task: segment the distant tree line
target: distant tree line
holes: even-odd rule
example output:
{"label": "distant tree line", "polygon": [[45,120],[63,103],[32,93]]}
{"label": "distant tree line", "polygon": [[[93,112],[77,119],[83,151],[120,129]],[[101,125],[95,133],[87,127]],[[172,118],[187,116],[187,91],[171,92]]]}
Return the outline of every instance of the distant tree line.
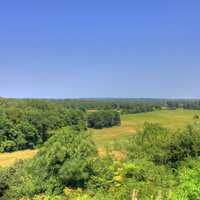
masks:
{"label": "distant tree line", "polygon": [[188,102],[183,105],[184,110],[185,109],[189,109],[200,110],[200,101],[196,101],[192,102]]}
{"label": "distant tree line", "polygon": [[0,105],[4,107],[9,107],[12,105],[16,106],[14,107],[22,108],[26,107],[33,108],[43,110],[51,109],[55,107],[58,108],[73,109],[77,109],[81,110],[85,112],[89,110],[116,110],[121,112],[122,113],[135,113],[146,112],[151,111],[155,109],[160,109],[163,105],[163,101],[155,100],[143,100],[121,99],[89,99],[61,100],[53,100],[49,99],[48,101],[47,99],[43,100],[27,99],[22,100],[12,99],[0,99]]}
{"label": "distant tree line", "polygon": [[134,107],[130,106],[132,107],[127,107],[123,109],[122,109],[121,113],[124,114],[133,114],[147,112],[151,112],[155,110],[160,110],[161,108],[161,106],[157,105],[148,104],[142,103],[144,104],[135,104],[135,106]]}
{"label": "distant tree line", "polygon": [[180,108],[185,109],[196,110],[200,110],[200,100],[168,100],[166,103],[166,107],[170,109],[175,109]]}

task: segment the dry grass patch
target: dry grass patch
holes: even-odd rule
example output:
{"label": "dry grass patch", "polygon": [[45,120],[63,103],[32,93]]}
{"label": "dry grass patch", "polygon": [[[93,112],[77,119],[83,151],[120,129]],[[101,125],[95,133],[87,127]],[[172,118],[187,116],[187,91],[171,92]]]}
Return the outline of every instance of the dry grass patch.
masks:
{"label": "dry grass patch", "polygon": [[119,160],[124,160],[126,158],[126,154],[120,151],[114,150],[113,150],[109,152],[107,152],[105,148],[101,147],[99,148],[98,149],[98,154],[100,158],[102,158],[106,157],[107,153],[108,154],[114,159],[117,160],[121,161]]}
{"label": "dry grass patch", "polygon": [[23,150],[25,151],[20,151],[9,153],[0,153],[0,167],[7,167],[12,165],[18,160],[30,158],[34,156],[35,154],[36,156],[37,150]]}

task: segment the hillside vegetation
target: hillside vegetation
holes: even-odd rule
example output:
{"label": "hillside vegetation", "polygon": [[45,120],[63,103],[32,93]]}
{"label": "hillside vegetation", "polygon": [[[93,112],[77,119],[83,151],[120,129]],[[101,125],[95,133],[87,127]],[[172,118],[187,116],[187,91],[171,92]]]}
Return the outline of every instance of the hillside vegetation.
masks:
{"label": "hillside vegetation", "polygon": [[[102,147],[111,143],[122,140],[135,134],[137,131],[142,129],[145,122],[159,123],[164,127],[173,129],[184,128],[188,124],[200,121],[200,119],[194,119],[195,114],[200,116],[200,111],[192,110],[187,110],[180,109],[176,110],[163,110],[150,112],[146,113],[135,114],[121,115],[121,126],[115,126],[110,128],[98,129],[91,129],[88,131],[92,133],[92,138],[98,147]],[[0,166],[9,166],[19,159],[29,158],[34,156],[36,151],[34,150],[27,150],[23,151],[20,151],[12,153],[0,153]]]}
{"label": "hillside vegetation", "polygon": [[[0,110],[0,163],[4,167],[0,169],[0,200],[128,200],[166,200],[200,200],[200,169],[200,122],[199,101],[171,101],[165,100],[155,101],[151,100],[138,102],[132,101],[98,101],[94,102],[38,100],[3,100]],[[87,113],[87,109],[94,110]]]}
{"label": "hillside vegetation", "polygon": [[32,199],[87,200],[109,200],[113,199],[120,200],[130,200],[133,195],[140,199],[158,199],[187,200],[200,199],[199,180],[200,174],[198,168],[200,164],[199,158],[200,154],[200,144],[199,140],[200,134],[200,126],[196,124],[179,131],[172,131],[162,127],[157,124],[145,123],[144,129],[128,139],[115,146],[115,150],[123,152],[126,156],[121,160],[116,160],[112,156],[98,157],[96,146],[92,141],[90,135],[83,131],[79,131],[72,128],[56,131],[52,137],[48,140],[33,159],[16,163],[13,167],[2,169],[0,173],[0,195],[2,200],[28,199]]}

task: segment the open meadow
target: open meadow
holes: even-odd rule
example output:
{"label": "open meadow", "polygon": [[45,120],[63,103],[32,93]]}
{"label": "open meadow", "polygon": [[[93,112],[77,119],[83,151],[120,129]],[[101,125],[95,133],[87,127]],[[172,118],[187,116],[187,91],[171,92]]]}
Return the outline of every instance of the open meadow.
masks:
{"label": "open meadow", "polygon": [[199,121],[194,119],[194,115],[200,115],[200,111],[192,110],[186,110],[178,109],[176,110],[163,110],[150,112],[134,114],[122,115],[121,118],[121,126],[117,127],[106,128],[98,130],[94,129],[92,131],[94,140],[98,146],[101,146],[113,141],[122,139],[125,137],[131,136],[131,135],[135,134],[138,130],[142,129],[145,122],[158,123],[163,126],[167,128],[174,129],[184,128],[186,125]]}
{"label": "open meadow", "polygon": [[[200,115],[200,111],[186,110],[178,109],[176,110],[164,110],[145,113],[133,114],[123,115],[121,116],[122,120],[121,122],[121,126],[116,126],[111,128],[97,129],[90,129],[94,140],[97,145],[101,147],[113,141],[117,141],[126,137],[130,136],[134,134],[143,127],[144,123],[147,122],[158,123],[165,127],[172,129],[184,128],[188,124],[200,121],[199,119],[195,119],[193,118],[196,114]],[[4,153],[0,154],[0,166],[3,167],[11,165],[19,159],[25,159],[33,156],[36,154],[36,150],[26,150],[24,151],[19,151],[11,153]]]}

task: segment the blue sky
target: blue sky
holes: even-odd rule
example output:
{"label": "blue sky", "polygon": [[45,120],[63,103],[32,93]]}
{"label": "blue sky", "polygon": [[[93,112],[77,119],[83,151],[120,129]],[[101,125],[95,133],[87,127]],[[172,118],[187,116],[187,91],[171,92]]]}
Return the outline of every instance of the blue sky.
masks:
{"label": "blue sky", "polygon": [[8,97],[51,98],[109,97],[135,97],[174,98],[200,98],[200,22],[200,1],[196,0],[191,1],[185,0],[142,0],[138,1],[130,0],[103,0],[99,1],[89,0],[75,0],[71,1],[65,0],[17,0],[8,0],[0,2],[0,96]]}

